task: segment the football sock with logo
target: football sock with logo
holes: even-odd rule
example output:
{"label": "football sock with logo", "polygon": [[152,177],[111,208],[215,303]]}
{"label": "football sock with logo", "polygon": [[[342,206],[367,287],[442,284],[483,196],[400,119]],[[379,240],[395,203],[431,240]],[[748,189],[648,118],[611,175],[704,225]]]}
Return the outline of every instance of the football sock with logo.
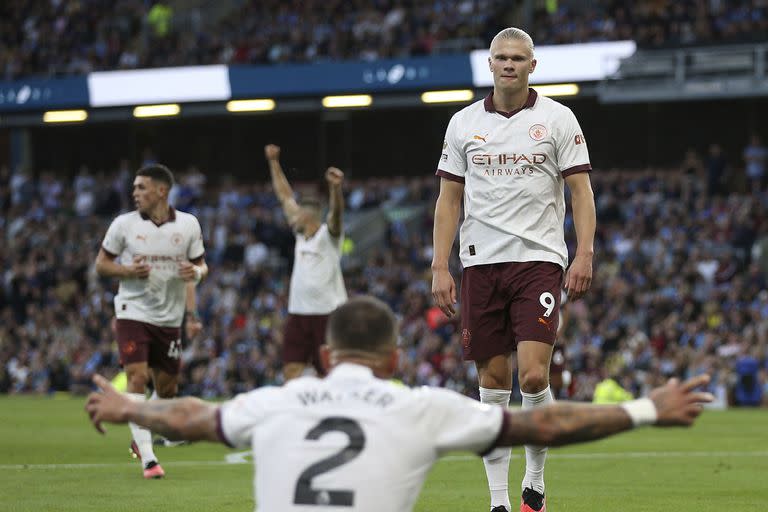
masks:
{"label": "football sock with logo", "polygon": [[[547,451],[546,447],[527,445],[525,446],[526,462],[526,471],[525,476],[522,482],[522,489],[530,487],[543,494],[545,488],[543,475]],[[526,393],[521,391],[522,397],[522,409],[529,409],[555,403],[548,385],[545,389],[537,393]]]}
{"label": "football sock with logo", "polygon": [[[511,448],[496,448],[482,459],[485,467],[491,498],[491,508],[499,506],[504,506],[511,511],[508,489],[509,464],[511,455]],[[499,405],[504,407],[508,406],[511,393],[511,390],[502,390],[479,387],[481,403]]]}
{"label": "football sock with logo", "polygon": [[[153,451],[152,440],[152,434],[149,430],[131,422],[129,424],[133,439],[137,445],[142,462],[144,466],[152,461],[158,461]],[[145,395],[141,393],[128,393],[128,395],[133,401],[140,402],[146,401]]]}

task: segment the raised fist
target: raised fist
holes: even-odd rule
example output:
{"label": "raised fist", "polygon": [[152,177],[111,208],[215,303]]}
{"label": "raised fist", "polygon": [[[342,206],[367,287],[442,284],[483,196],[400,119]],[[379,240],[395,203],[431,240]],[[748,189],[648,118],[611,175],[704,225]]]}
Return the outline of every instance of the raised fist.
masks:
{"label": "raised fist", "polygon": [[341,184],[344,177],[344,173],[340,169],[333,167],[329,167],[325,174],[325,178],[327,182],[331,185],[335,185],[336,186]]}
{"label": "raised fist", "polygon": [[273,144],[269,144],[264,147],[266,159],[270,161],[279,160],[280,156],[280,147]]}

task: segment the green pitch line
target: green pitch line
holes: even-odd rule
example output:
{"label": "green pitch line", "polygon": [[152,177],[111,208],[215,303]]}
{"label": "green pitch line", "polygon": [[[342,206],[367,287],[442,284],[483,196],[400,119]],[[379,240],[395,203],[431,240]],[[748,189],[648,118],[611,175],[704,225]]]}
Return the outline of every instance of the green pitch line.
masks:
{"label": "green pitch line", "polygon": [[[169,477],[158,481],[143,481],[139,465],[128,457],[128,427],[109,427],[107,436],[99,436],[87,421],[82,399],[57,400],[23,397],[4,397],[0,399],[0,510],[18,512],[49,510],[87,512],[104,510],[134,512],[138,510],[249,512],[253,510],[252,484],[253,468],[248,459],[220,445],[207,444],[155,449]],[[707,411],[693,429],[643,429],[595,443],[551,450],[546,473],[548,508],[553,512],[580,512],[611,511],[634,512],[673,510],[677,512],[768,511],[768,434],[768,410]],[[488,504],[485,476],[480,458],[458,453],[439,462],[432,471],[416,508],[418,512],[447,511],[485,511]],[[524,470],[523,448],[514,448],[510,472],[510,488],[515,494]]]}

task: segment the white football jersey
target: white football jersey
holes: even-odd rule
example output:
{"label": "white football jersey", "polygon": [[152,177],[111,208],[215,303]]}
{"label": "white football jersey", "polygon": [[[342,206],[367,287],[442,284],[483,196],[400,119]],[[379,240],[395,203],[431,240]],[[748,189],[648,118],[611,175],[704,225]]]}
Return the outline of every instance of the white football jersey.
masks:
{"label": "white football jersey", "polygon": [[163,327],[180,327],[185,308],[186,290],[185,283],[178,275],[180,262],[199,258],[205,255],[201,229],[198,220],[193,215],[172,209],[169,220],[158,226],[146,216],[134,211],[120,215],[110,224],[101,247],[110,255],[118,257],[123,264],[131,264],[135,255],[145,256],[151,268],[148,279],[121,279],[118,293],[114,300],[116,317],[144,322]]}
{"label": "white football jersey", "polygon": [[460,255],[463,266],[508,262],[547,261],[566,267],[568,262],[567,248],[564,239],[565,202],[564,197],[564,176],[591,170],[586,141],[571,109],[530,89],[528,100],[521,110],[509,113],[495,111],[491,95],[462,109],[453,116],[448,126],[437,173],[442,178],[464,183],[464,219],[460,232]]}
{"label": "white football jersey", "polygon": [[347,295],[343,279],[340,262],[343,239],[343,234],[336,238],[331,235],[325,222],[310,239],[297,232],[294,255],[294,264],[290,282],[288,312],[292,314],[313,315],[329,314],[337,307],[347,301]]}
{"label": "white football jersey", "polygon": [[262,388],[239,396],[223,404],[218,411],[219,433],[225,443],[240,448],[252,448],[256,467],[255,490],[257,509],[263,512],[322,511],[372,512],[406,512],[412,510],[429,469],[440,456],[451,451],[466,450],[481,454],[493,449],[499,436],[506,416],[501,407],[483,404],[448,390],[433,388],[412,389],[376,378],[368,367],[346,363],[334,368],[326,378],[304,377],[290,381],[283,387]]}

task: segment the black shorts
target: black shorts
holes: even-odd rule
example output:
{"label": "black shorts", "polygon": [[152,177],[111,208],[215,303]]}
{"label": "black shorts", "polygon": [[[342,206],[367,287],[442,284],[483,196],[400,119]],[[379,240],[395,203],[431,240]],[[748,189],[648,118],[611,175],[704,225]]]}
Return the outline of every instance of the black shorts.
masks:
{"label": "black shorts", "polygon": [[325,343],[326,328],[329,315],[308,315],[288,314],[284,328],[283,351],[283,363],[301,363],[313,365],[319,375],[325,375],[325,371],[320,360],[319,349],[321,345]]}
{"label": "black shorts", "polygon": [[139,321],[124,319],[116,319],[116,334],[120,356],[120,363],[123,365],[142,362],[147,362],[149,367],[162,370],[169,374],[178,374],[180,369],[181,343],[181,328],[162,327]]}
{"label": "black shorts", "polygon": [[512,352],[520,341],[537,341],[554,345],[559,323],[560,300],[564,273],[561,266],[549,262],[513,262],[473,266],[465,268],[462,275],[461,302],[462,345],[465,360],[486,360],[494,356]]}

